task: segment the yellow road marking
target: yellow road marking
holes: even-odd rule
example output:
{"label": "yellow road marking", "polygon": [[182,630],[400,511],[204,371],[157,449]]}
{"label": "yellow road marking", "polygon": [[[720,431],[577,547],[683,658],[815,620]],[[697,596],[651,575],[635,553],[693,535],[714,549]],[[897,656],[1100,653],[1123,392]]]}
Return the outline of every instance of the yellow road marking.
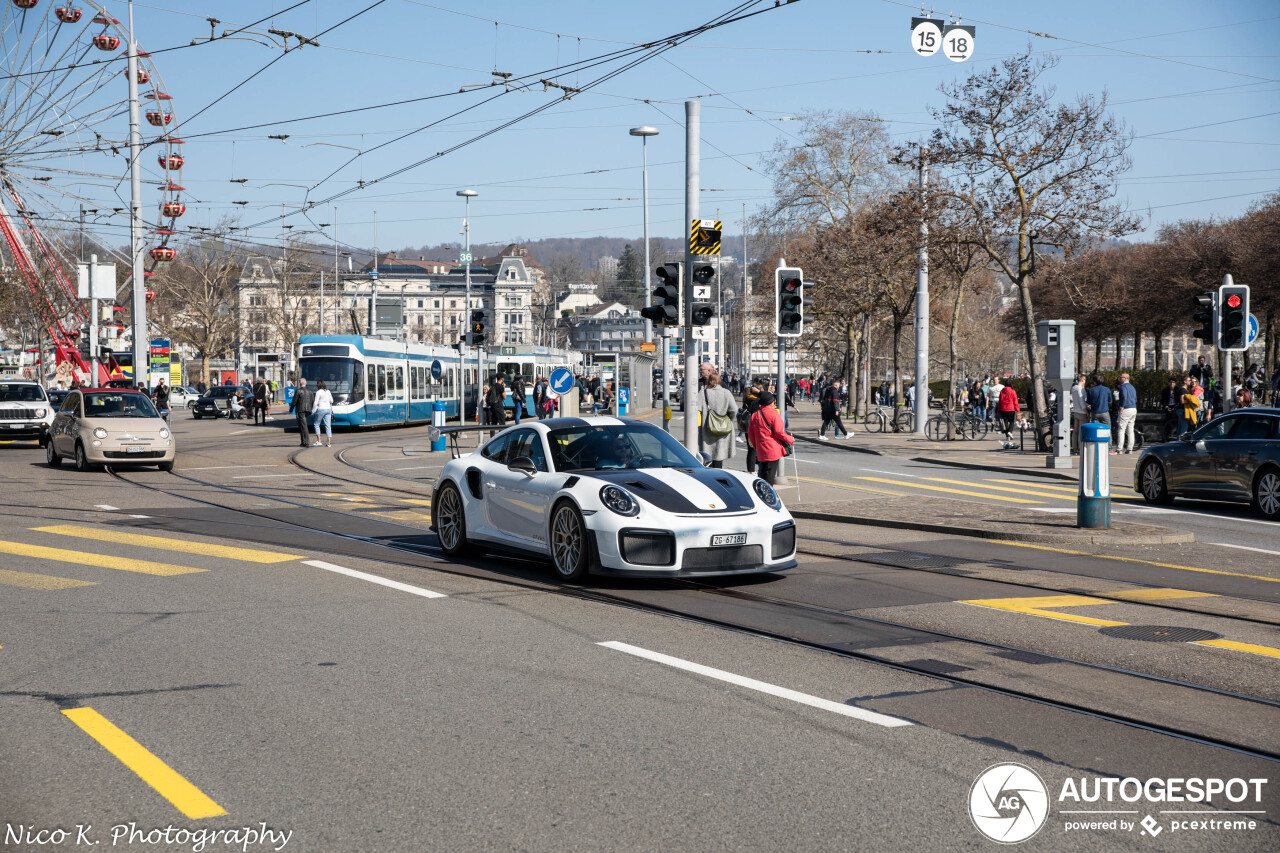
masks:
{"label": "yellow road marking", "polygon": [[117,727],[90,706],[61,711],[70,719],[149,785],[169,801],[188,818],[197,819],[228,814],[219,805],[122,730]]}
{"label": "yellow road marking", "polygon": [[1029,483],[1021,480],[1005,479],[989,479],[985,482],[1001,483],[1024,486],[1033,486],[1034,488],[1058,491],[1064,491],[1073,495],[1078,494],[1078,487],[1052,485],[1050,484]]}
{"label": "yellow road marking", "polygon": [[1164,568],[1218,575],[1239,577],[1264,581],[1280,583],[1280,578],[1269,577],[1223,570],[1216,570],[1152,561],[1129,557],[1097,554],[1094,553],[1005,540],[990,540],[995,544],[1049,551],[1053,552],[1144,564]]}
{"label": "yellow road marking", "polygon": [[431,519],[430,515],[412,510],[396,510],[398,511],[380,512],[373,512],[368,514],[370,515],[397,521],[420,521],[429,523]]}
{"label": "yellow road marking", "polygon": [[1215,640],[1195,641],[1194,644],[1214,647],[1280,658],[1280,649],[1258,645],[1236,642],[1228,640],[1219,639]]}
{"label": "yellow road marking", "polygon": [[345,500],[352,502],[371,502],[370,498],[356,497],[342,494],[328,493],[323,493],[323,496]]}
{"label": "yellow road marking", "polygon": [[1020,504],[1034,504],[1038,501],[969,491],[937,486],[932,486],[871,477],[855,477],[854,479],[889,484],[901,487],[908,487],[954,494],[958,494]]}
{"label": "yellow road marking", "polygon": [[92,582],[39,574],[6,570],[0,570],[0,584],[35,589],[43,589],[47,590],[71,588],[97,584]]}
{"label": "yellow road marking", "polygon": [[298,555],[292,555],[275,552],[202,543],[192,541],[130,533],[115,529],[98,529],[68,525],[45,526],[31,529],[37,531],[87,539],[133,545],[141,547],[198,554],[259,563],[276,563],[299,559]]}
{"label": "yellow road marking", "polygon": [[0,541],[0,552],[30,557],[161,576],[173,576],[207,571],[203,569],[74,551],[19,543]]}
{"label": "yellow road marking", "polygon": [[1112,603],[1104,600],[1078,595],[1049,596],[961,601],[960,603],[1030,615],[1103,627],[1114,626],[1122,626],[1128,623],[1100,619],[1046,610],[1041,608],[1056,607],[1073,607],[1097,604]]}
{"label": "yellow road marking", "polygon": [[828,485],[851,490],[864,491],[895,496],[906,496],[906,494],[868,486],[859,486],[848,483],[841,483],[822,479],[806,477],[801,476],[794,478],[806,482]]}
{"label": "yellow road marking", "polygon": [[431,506],[431,500],[427,499],[402,499],[400,501],[407,504],[425,506]]}
{"label": "yellow road marking", "polygon": [[1098,593],[1111,598],[1118,598],[1138,602],[1157,601],[1198,597],[1219,597],[1215,594],[1203,592],[1183,590],[1168,588],[1154,588],[1150,589],[1138,589],[1122,591]]}
{"label": "yellow road marking", "polygon": [[[1062,500],[1074,500],[1073,496],[1062,495],[1049,492],[1033,491],[1026,489],[1019,489],[1002,486],[988,485],[980,485],[979,488],[1034,496]],[[966,481],[960,481],[943,478],[921,478],[933,482],[938,482],[970,486],[975,485]]]}

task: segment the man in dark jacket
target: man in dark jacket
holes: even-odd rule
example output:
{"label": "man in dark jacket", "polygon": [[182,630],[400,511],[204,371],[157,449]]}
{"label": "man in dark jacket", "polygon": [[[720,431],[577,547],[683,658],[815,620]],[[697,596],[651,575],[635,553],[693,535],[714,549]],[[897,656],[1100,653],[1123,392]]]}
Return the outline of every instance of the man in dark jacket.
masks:
{"label": "man in dark jacket", "polygon": [[495,377],[490,387],[486,402],[489,406],[491,424],[504,427],[506,423],[505,406],[505,387],[501,375]]}
{"label": "man in dark jacket", "polygon": [[1111,390],[1101,380],[1098,376],[1094,375],[1090,379],[1089,386],[1086,393],[1086,398],[1092,422],[1104,424],[1109,427],[1111,423],[1111,417],[1110,412],[1112,400]]}
{"label": "man in dark jacket", "polygon": [[538,375],[535,380],[533,391],[533,398],[535,413],[539,419],[543,419],[547,414],[546,410],[547,394],[548,387],[546,379],[542,376]]}
{"label": "man in dark jacket", "polygon": [[818,436],[820,440],[827,440],[826,432],[828,427],[834,423],[837,433],[836,438],[848,438],[848,432],[841,420],[839,411],[841,404],[841,390],[838,380],[833,380],[822,392],[820,399],[822,422]]}
{"label": "man in dark jacket", "polygon": [[519,425],[523,413],[526,396],[526,387],[522,375],[517,372],[514,376],[511,382],[512,399],[514,418],[514,423]]}
{"label": "man in dark jacket", "polygon": [[1164,430],[1164,441],[1171,441],[1177,434],[1179,414],[1182,409],[1182,393],[1175,378],[1170,378],[1169,383],[1162,396],[1162,406],[1165,413]]}
{"label": "man in dark jacket", "polygon": [[254,399],[253,415],[255,425],[259,423],[259,417],[264,425],[267,417],[269,402],[269,392],[267,384],[263,378],[259,378],[254,385],[253,389]]}
{"label": "man in dark jacket", "polygon": [[307,386],[305,378],[299,378],[297,387],[294,394],[291,409],[295,415],[300,434],[300,446],[305,447],[310,447],[310,426],[308,421],[313,410],[315,395],[313,390]]}

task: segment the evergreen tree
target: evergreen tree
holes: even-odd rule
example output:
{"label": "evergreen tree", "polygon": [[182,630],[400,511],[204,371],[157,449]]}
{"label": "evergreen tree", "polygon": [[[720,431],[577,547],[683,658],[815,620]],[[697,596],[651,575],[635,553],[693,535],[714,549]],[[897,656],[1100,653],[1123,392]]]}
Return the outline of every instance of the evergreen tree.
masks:
{"label": "evergreen tree", "polygon": [[619,300],[629,307],[636,307],[643,304],[643,272],[641,259],[633,250],[631,244],[627,244],[624,248],[619,260],[617,272],[617,286],[616,291],[619,295]]}

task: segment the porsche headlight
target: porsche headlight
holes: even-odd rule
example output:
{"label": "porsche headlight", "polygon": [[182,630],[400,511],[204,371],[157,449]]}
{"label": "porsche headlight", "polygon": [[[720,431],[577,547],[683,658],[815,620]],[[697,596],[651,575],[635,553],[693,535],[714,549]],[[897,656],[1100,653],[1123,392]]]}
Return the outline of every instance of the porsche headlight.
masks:
{"label": "porsche headlight", "polygon": [[625,516],[633,516],[638,515],[640,507],[638,502],[628,491],[613,485],[605,485],[600,492],[600,498],[603,504],[617,514]]}
{"label": "porsche headlight", "polygon": [[159,437],[163,439],[168,439],[170,436],[170,431],[166,428],[161,428],[159,431]]}
{"label": "porsche headlight", "polygon": [[93,436],[100,439],[104,439],[107,437],[108,433],[106,429],[101,427],[98,427],[93,430]]}
{"label": "porsche headlight", "polygon": [[763,479],[756,479],[753,484],[755,492],[758,496],[766,505],[775,510],[780,510],[782,506],[781,502],[772,486],[768,482]]}

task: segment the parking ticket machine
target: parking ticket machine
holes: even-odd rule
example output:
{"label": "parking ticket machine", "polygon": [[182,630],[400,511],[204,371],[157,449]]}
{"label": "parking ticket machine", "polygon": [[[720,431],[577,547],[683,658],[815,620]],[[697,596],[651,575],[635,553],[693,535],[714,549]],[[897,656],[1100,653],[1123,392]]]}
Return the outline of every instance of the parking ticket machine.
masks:
{"label": "parking ticket machine", "polygon": [[1046,347],[1046,379],[1057,392],[1058,410],[1052,431],[1052,451],[1046,460],[1047,468],[1072,468],[1070,449],[1071,410],[1070,391],[1075,375],[1075,322],[1071,320],[1049,320],[1037,322],[1037,335],[1039,344]]}

